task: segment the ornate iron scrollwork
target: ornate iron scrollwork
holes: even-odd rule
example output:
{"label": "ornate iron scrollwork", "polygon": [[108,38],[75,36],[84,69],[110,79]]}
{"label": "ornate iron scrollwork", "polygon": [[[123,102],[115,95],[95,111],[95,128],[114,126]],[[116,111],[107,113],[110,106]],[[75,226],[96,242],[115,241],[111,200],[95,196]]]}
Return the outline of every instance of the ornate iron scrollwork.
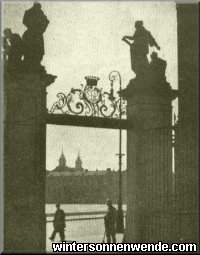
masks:
{"label": "ornate iron scrollwork", "polygon": [[120,99],[119,94],[116,98],[114,95],[114,91],[113,87],[114,83],[118,81],[120,85],[121,90],[121,77],[118,71],[114,71],[109,74],[109,79],[111,82],[111,87],[110,92],[103,92],[103,90],[98,88],[97,85],[99,78],[92,76],[85,76],[86,81],[86,85],[81,84],[81,89],[71,89],[70,93],[66,95],[63,93],[57,93],[58,100],[52,106],[49,112],[52,113],[61,112],[59,113],[74,115],[80,115],[97,117],[120,118],[120,107],[121,109],[121,117],[126,117],[126,106],[127,104],[125,99],[121,99],[121,107],[120,104]]}

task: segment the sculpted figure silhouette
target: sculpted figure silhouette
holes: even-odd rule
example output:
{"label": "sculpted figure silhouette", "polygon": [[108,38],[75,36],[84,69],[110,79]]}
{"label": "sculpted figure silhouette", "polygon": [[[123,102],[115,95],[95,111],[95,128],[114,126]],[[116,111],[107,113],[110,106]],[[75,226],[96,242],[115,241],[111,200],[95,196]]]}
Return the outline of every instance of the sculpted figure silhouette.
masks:
{"label": "sculpted figure silhouette", "polygon": [[3,45],[4,51],[4,58],[5,68],[10,71],[17,71],[21,70],[22,64],[23,48],[22,39],[19,34],[15,33],[12,33],[11,29],[10,28],[6,28],[4,31]]}
{"label": "sculpted figure silhouette", "polygon": [[158,54],[156,52],[152,52],[151,56],[150,69],[150,74],[153,80],[157,82],[159,82],[166,81],[166,77],[165,75],[167,63],[166,61],[158,57]]}
{"label": "sculpted figure silhouette", "polygon": [[13,33],[11,39],[11,45],[8,60],[8,68],[14,71],[20,71],[22,66],[23,47],[22,40],[22,39],[19,34],[15,33]]}
{"label": "sculpted figure silhouette", "polygon": [[[134,71],[136,75],[145,73],[148,67],[149,63],[147,57],[148,52],[149,54],[149,46],[153,47],[154,46],[159,50],[161,49],[149,31],[145,29],[143,25],[143,21],[136,21],[135,24],[135,28],[136,30],[133,36],[124,36],[122,40],[126,42],[130,47],[131,63],[132,71]],[[134,41],[133,43],[129,41]]]}
{"label": "sculpted figure silhouette", "polygon": [[40,64],[43,58],[45,52],[44,49],[44,41],[43,34],[45,31],[49,23],[49,21],[44,13],[41,9],[41,4],[37,2],[35,2],[31,8],[25,11],[25,13],[23,19],[23,23],[27,28],[22,37],[23,41],[24,51],[24,66],[28,67],[28,68],[36,70],[41,68]]}
{"label": "sculpted figure silhouette", "polygon": [[3,53],[4,57],[4,58],[5,63],[8,59],[11,46],[11,42],[12,32],[10,28],[6,28],[5,30],[4,28],[3,35],[4,33],[3,42],[3,47],[4,53],[3,51],[4,55]]}

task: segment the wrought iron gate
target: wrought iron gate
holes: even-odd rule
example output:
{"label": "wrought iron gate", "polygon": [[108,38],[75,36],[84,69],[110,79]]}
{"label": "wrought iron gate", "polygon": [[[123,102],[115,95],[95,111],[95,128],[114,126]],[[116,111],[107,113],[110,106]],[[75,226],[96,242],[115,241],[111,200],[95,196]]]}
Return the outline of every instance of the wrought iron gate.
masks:
{"label": "wrought iron gate", "polygon": [[[68,95],[60,91],[57,95],[58,100],[53,103],[47,115],[46,124],[52,124],[70,126],[92,127],[96,128],[117,129],[119,130],[119,154],[117,154],[119,157],[119,195],[118,208],[117,233],[123,233],[124,229],[122,203],[122,156],[123,156],[121,147],[122,139],[122,129],[126,130],[131,127],[131,125],[126,118],[127,108],[127,101],[121,97],[121,74],[117,71],[112,71],[109,75],[110,87],[110,91],[108,92],[98,88],[98,84],[99,78],[94,76],[85,76],[86,85],[81,84],[80,88],[72,88]],[[118,84],[119,88],[118,94],[113,88]]]}

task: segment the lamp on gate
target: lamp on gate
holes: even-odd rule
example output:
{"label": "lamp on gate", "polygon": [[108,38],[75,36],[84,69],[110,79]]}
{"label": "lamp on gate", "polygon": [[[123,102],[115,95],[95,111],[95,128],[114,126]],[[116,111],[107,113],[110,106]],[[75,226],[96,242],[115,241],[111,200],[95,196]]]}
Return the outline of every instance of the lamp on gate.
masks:
{"label": "lamp on gate", "polygon": [[94,76],[86,76],[85,78],[87,83],[86,86],[90,86],[92,89],[93,86],[97,86],[97,84],[99,80],[99,78]]}
{"label": "lamp on gate", "polygon": [[[119,131],[119,152],[120,153],[116,154],[119,158],[119,191],[118,206],[118,210],[116,226],[116,232],[119,233],[124,233],[124,218],[122,206],[122,156],[123,158],[124,154],[122,154],[122,134],[121,123],[120,121]],[[111,82],[111,88],[113,88],[113,82],[118,79],[120,87],[119,94],[119,118],[121,121],[122,116],[121,97],[121,76],[119,72],[118,71],[114,71],[109,74],[109,79]]]}

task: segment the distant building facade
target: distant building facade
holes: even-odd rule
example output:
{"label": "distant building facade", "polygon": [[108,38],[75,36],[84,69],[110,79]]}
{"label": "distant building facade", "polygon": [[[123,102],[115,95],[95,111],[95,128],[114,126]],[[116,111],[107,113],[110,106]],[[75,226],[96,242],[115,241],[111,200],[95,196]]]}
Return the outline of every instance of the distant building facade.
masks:
{"label": "distant building facade", "polygon": [[[101,170],[89,171],[83,168],[83,163],[79,152],[75,164],[75,168],[68,167],[66,163],[67,162],[64,154],[62,150],[62,152],[58,162],[58,166],[54,170],[50,171],[46,171],[46,203],[57,203],[98,204],[104,204],[107,198],[113,199],[114,204],[118,202],[119,190],[119,176],[118,171],[113,171],[109,168],[106,170]],[[123,202],[126,203],[126,171],[122,171],[122,186]]]}
{"label": "distant building facade", "polygon": [[61,155],[59,159],[59,163],[57,167],[53,170],[51,171],[54,172],[69,172],[84,171],[83,167],[82,166],[82,161],[80,155],[80,154],[79,152],[77,158],[75,162],[75,166],[74,168],[72,167],[68,167],[66,163],[66,159],[64,154],[62,149],[62,151]]}

